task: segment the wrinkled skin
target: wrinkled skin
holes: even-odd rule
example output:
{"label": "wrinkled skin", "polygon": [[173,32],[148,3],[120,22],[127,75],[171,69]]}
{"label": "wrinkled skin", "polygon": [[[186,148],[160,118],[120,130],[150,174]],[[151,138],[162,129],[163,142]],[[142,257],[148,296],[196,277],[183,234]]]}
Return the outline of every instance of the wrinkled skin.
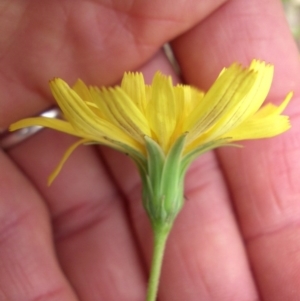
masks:
{"label": "wrinkled skin", "polygon": [[[200,0],[158,1],[133,1],[2,0],[0,6],[0,65],[0,127],[5,128],[12,122],[47,109],[53,102],[47,83],[52,77],[62,77],[71,84],[79,77],[91,84],[104,85],[117,83],[125,70],[142,70],[148,81],[157,69],[174,76],[174,81],[179,81],[160,48],[167,40],[171,43],[180,65],[185,82],[207,89],[221,69],[236,60],[246,65],[254,58],[265,60],[275,65],[275,78],[268,100],[278,105],[288,91],[293,90],[295,94],[286,112],[291,116],[292,130],[274,139],[244,142],[244,149],[226,148],[205,154],[194,163],[187,175],[185,196],[187,200],[171,234],[167,247],[159,294],[159,301],[197,301],[201,300],[244,301],[266,300],[281,301],[300,300],[300,238],[300,187],[300,120],[299,89],[300,75],[299,56],[285,21],[280,2],[275,0]],[[144,301],[152,244],[150,226],[140,203],[140,181],[135,168],[128,158],[123,155],[102,147],[81,147],[72,155],[59,176],[49,189],[46,185],[47,177],[56,165],[65,150],[76,138],[48,130],[44,130],[30,139],[6,152],[0,152],[0,301],[85,301],[104,300]]]}

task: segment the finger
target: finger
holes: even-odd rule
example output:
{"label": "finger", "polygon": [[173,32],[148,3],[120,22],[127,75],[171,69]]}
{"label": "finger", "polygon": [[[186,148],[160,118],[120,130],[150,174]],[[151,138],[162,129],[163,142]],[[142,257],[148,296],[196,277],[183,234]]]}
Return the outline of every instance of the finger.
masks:
{"label": "finger", "polygon": [[290,90],[295,90],[298,86],[299,57],[297,48],[291,37],[289,29],[285,20],[280,1],[276,0],[251,1],[253,0],[242,1],[234,0],[225,4],[216,11],[197,26],[174,41],[173,45],[174,51],[182,69],[186,81],[207,90],[222,68],[236,61],[247,65],[253,58],[264,60],[275,65],[275,77],[270,96],[270,98],[281,98]]}
{"label": "finger", "polygon": [[40,196],[34,188],[3,152],[0,152],[0,265],[0,299],[13,301],[24,300],[56,300],[73,301],[78,300],[73,291],[67,282],[59,266],[54,253],[49,217],[47,210]]}
{"label": "finger", "polygon": [[131,232],[131,228],[126,215],[126,209],[119,192],[112,183],[104,165],[92,146],[80,147],[67,162],[59,176],[50,187],[46,186],[48,176],[60,159],[67,147],[74,142],[75,138],[46,129],[14,149],[11,153],[12,158],[19,164],[47,201],[53,225],[55,249],[63,270],[81,300],[93,300],[97,299],[110,300],[131,300],[142,299],[145,294],[145,279],[134,237]]}
{"label": "finger", "polygon": [[[297,252],[299,245],[297,239],[298,203],[299,192],[296,182],[299,177],[297,165],[299,154],[298,148],[299,130],[299,81],[300,77],[298,53],[286,25],[279,1],[231,1],[222,7],[198,27],[173,43],[177,56],[181,59],[183,71],[186,79],[204,87],[209,85],[213,76],[224,66],[233,61],[239,61],[247,63],[253,58],[265,59],[275,65],[275,76],[269,100],[273,102],[281,101],[286,93],[290,90],[295,90],[294,98],[287,112],[291,114],[293,129],[282,137],[275,138],[269,141],[249,142],[243,150],[220,150],[218,153],[227,176],[243,234],[246,240],[250,259],[258,285],[264,300],[298,300],[300,295],[299,286],[297,282],[299,278],[299,263]],[[189,58],[185,64],[182,59],[183,55]],[[201,70],[197,78],[196,69]],[[200,43],[202,48],[196,46]]]}
{"label": "finger", "polygon": [[94,85],[103,85],[112,84],[119,80],[124,71],[132,70],[146,62],[161,46],[166,41],[191,27],[226,0],[220,0],[208,1],[202,0],[177,1],[175,6],[171,0],[161,5],[161,1],[152,1],[150,6],[148,2],[134,1],[79,1],[75,3],[68,1],[51,1],[43,3],[39,1],[12,1],[0,9],[1,13],[0,26],[2,35],[0,51],[1,55],[0,64],[2,76],[0,78],[0,126],[5,128],[11,123],[22,117],[31,116],[38,113],[50,104],[47,82],[54,77],[61,77],[71,83],[79,78]]}
{"label": "finger", "polygon": [[245,143],[245,150],[225,151],[220,152],[220,157],[232,191],[233,198],[241,228],[248,251],[249,257],[263,300],[299,300],[300,296],[299,282],[300,273],[299,251],[300,247],[299,238],[299,198],[300,194],[299,185],[299,144],[294,142],[299,140],[299,118],[293,120],[293,125],[298,128],[292,130],[284,136],[276,138],[272,141],[265,141],[254,143]]}
{"label": "finger", "polygon": [[[247,261],[242,243],[229,202],[229,198],[225,187],[223,178],[213,153],[209,153],[199,159],[193,166],[187,176],[185,193],[187,200],[185,205],[176,222],[168,244],[163,269],[159,296],[160,300],[215,300],[254,300],[258,299],[257,293]],[[104,148],[102,152],[116,181],[127,198],[130,208],[130,215],[142,249],[144,253],[149,267],[152,250],[152,233],[148,219],[142,206],[140,179],[132,162],[125,159],[123,155]],[[149,79],[154,69],[144,66],[143,71]],[[166,65],[162,70],[167,74],[171,74]]]}

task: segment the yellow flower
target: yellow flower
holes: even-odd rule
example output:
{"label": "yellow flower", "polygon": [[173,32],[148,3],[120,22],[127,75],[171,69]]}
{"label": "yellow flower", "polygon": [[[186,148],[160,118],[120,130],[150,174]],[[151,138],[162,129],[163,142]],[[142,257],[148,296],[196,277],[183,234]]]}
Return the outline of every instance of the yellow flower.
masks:
{"label": "yellow flower", "polygon": [[65,120],[48,119],[44,117],[29,118],[13,123],[10,127],[11,131],[37,124],[83,138],[69,148],[50,180],[54,179],[65,161],[74,149],[81,144],[97,143],[107,145],[130,155],[136,161],[148,156],[144,137],[149,137],[160,146],[164,154],[168,153],[177,139],[185,133],[186,137],[183,149],[183,155],[198,154],[198,150],[204,151],[239,140],[262,138],[278,135],[290,128],[288,117],[280,115],[293,95],[290,92],[279,107],[270,104],[260,109],[269,91],[273,76],[273,66],[254,59],[248,68],[244,68],[240,65],[235,63],[223,70],[210,89],[205,93],[195,88],[185,85],[172,86],[171,78],[157,72],[153,79],[152,85],[145,85],[142,73],[125,73],[121,85],[113,88],[106,88],[88,87],[79,79],[71,89],[63,80],[57,78],[50,82],[51,91],[63,113]]}

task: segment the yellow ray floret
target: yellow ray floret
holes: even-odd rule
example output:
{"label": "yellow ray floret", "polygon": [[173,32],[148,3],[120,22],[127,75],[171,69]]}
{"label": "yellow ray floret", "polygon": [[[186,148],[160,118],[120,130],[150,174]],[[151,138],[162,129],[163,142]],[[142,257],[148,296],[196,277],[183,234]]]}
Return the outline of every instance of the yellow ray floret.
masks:
{"label": "yellow ray floret", "polygon": [[158,72],[154,76],[152,84],[146,86],[142,73],[125,73],[120,86],[109,88],[88,87],[79,79],[72,88],[61,79],[55,79],[50,82],[50,86],[52,93],[64,115],[64,120],[49,119],[44,117],[30,118],[19,121],[11,125],[10,129],[15,130],[25,127],[36,125],[52,128],[81,138],[80,142],[74,145],[63,158],[63,163],[77,146],[83,143],[97,143],[107,145],[130,155],[134,160],[147,159],[147,153],[145,137],[149,137],[161,147],[162,153],[167,154],[177,140],[185,133],[186,137],[183,154],[188,155],[205,145],[204,150],[210,144],[213,149],[215,141],[217,146],[239,140],[261,138],[274,136],[286,131],[290,128],[288,117],[280,115],[292,97],[292,93],[289,93],[283,103],[278,106],[271,104],[261,107],[269,91],[272,82],[274,69],[272,65],[254,59],[247,68],[235,63],[228,68],[224,68],[209,90],[205,93],[193,87],[182,85],[173,86],[171,77],[165,76]]}

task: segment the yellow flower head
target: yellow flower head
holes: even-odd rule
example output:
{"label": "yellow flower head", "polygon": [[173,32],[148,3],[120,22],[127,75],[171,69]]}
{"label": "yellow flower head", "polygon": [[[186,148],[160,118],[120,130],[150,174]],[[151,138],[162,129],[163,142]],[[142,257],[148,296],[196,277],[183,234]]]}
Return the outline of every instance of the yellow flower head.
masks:
{"label": "yellow flower head", "polygon": [[56,78],[50,82],[50,88],[64,116],[64,120],[52,119],[42,117],[30,118],[19,121],[11,125],[10,129],[15,130],[29,126],[38,125],[58,130],[82,138],[78,142],[70,147],[59,166],[51,177],[52,181],[69,155],[78,145],[88,143],[97,143],[107,145],[130,155],[141,168],[149,154],[148,142],[153,141],[159,146],[163,155],[167,156],[178,139],[183,136],[181,157],[186,159],[186,165],[196,156],[207,150],[239,140],[261,138],[274,136],[283,132],[290,128],[288,117],[280,115],[293,95],[290,92],[280,106],[269,104],[260,109],[269,91],[273,76],[273,66],[257,60],[253,60],[249,67],[245,68],[236,63],[223,70],[210,89],[205,93],[193,87],[186,85],[179,85],[173,86],[171,78],[156,72],[151,85],[146,85],[142,73],[125,73],[120,86],[106,88],[88,87],[79,79],[72,88],[61,79]]}

